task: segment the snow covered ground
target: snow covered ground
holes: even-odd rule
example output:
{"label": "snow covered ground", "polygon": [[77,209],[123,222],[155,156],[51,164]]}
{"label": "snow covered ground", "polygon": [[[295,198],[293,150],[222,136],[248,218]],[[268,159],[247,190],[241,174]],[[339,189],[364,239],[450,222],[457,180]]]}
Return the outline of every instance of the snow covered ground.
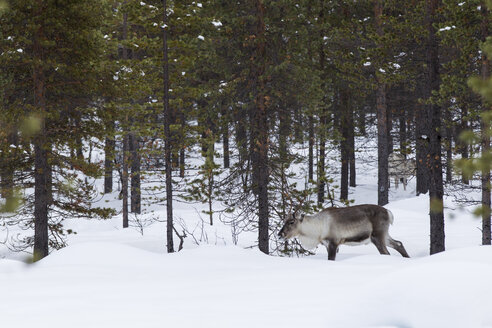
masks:
{"label": "snow covered ground", "polygon": [[[67,226],[79,232],[69,237],[69,246],[34,264],[24,264],[22,255],[0,247],[0,327],[7,327],[191,327],[311,327],[492,327],[492,247],[479,246],[481,242],[480,221],[472,216],[468,210],[459,209],[450,197],[446,201],[446,252],[429,257],[428,196],[414,197],[414,180],[406,191],[393,189],[390,194],[391,203],[387,206],[394,214],[395,221],[389,232],[394,238],[403,242],[412,259],[405,259],[391,249],[392,256],[380,256],[373,245],[357,246],[341,246],[335,262],[327,261],[326,248],[318,247],[316,255],[302,258],[269,256],[249,247],[257,237],[252,233],[240,234],[238,245],[233,245],[229,227],[218,222],[211,228],[197,216],[203,205],[176,204],[176,216],[185,222],[189,231],[194,231],[199,245],[189,235],[182,252],[165,254],[165,224],[159,222],[146,227],[142,235],[138,228],[121,229],[121,215],[107,221],[68,220]],[[363,168],[359,170],[358,187],[351,189],[351,197],[358,203],[376,203],[375,170]],[[163,207],[155,206],[147,217],[166,217]],[[115,202],[116,193],[100,201]]]}

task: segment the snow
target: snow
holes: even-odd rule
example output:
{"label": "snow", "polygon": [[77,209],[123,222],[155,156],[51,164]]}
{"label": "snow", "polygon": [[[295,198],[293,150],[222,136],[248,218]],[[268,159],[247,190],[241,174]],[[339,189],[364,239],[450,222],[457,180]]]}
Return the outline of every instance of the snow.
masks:
{"label": "snow", "polygon": [[[175,203],[176,230],[194,232],[196,241],[190,236],[186,238],[183,251],[171,254],[165,253],[165,222],[158,222],[144,227],[143,232],[135,225],[135,218],[131,216],[133,228],[121,229],[121,215],[105,221],[67,220],[65,226],[78,232],[69,236],[69,245],[34,264],[25,264],[26,256],[0,247],[0,283],[1,288],[0,309],[2,327],[116,327],[121,328],[132,327],[219,327],[310,327],[492,327],[492,283],[492,246],[481,246],[481,222],[471,214],[473,208],[459,208],[451,197],[445,197],[446,237],[446,251],[429,257],[429,200],[427,195],[415,196],[415,179],[409,181],[407,190],[391,188],[389,208],[395,216],[394,222],[389,231],[391,236],[403,243],[412,258],[406,259],[390,248],[391,256],[380,256],[373,244],[358,246],[341,246],[335,262],[327,260],[327,252],[323,246],[317,247],[315,255],[304,257],[283,257],[265,255],[253,247],[257,235],[253,232],[240,234],[235,246],[230,227],[216,220],[211,227],[199,216],[205,205]],[[374,160],[373,140],[357,145],[358,186],[350,189],[350,197],[356,204],[377,202],[377,169]],[[166,216],[162,205],[143,203],[146,214],[139,216],[140,220]],[[99,203],[117,207],[120,203],[116,193],[103,196]]]}
{"label": "snow", "polygon": [[[255,249],[246,249],[209,237],[209,245],[189,245],[180,253],[164,254],[164,224],[150,226],[142,236],[134,229],[119,229],[121,217],[105,221],[72,221],[79,234],[72,236],[70,246],[55,252],[38,263],[28,265],[21,261],[8,259],[0,261],[0,282],[4,282],[0,302],[2,325],[20,327],[66,327],[68,322],[71,327],[163,327],[341,327],[492,327],[491,299],[492,246],[480,246],[479,222],[464,210],[453,210],[448,202],[446,217],[452,210],[457,217],[446,221],[447,252],[428,257],[428,198],[424,195],[393,201],[387,206],[394,214],[396,220],[389,233],[403,243],[412,257],[406,260],[391,249],[392,256],[380,256],[373,245],[359,246],[341,246],[335,262],[327,261],[325,247],[319,247],[316,255],[304,258],[269,257]],[[182,205],[176,209],[180,216],[191,218],[193,211]],[[224,226],[216,225],[215,235],[225,234]],[[394,196],[406,194],[403,190],[393,190]],[[362,185],[360,190],[364,191],[376,187]]]}
{"label": "snow", "polygon": [[220,21],[214,20],[211,22],[215,27],[219,27],[223,25],[222,24]]}

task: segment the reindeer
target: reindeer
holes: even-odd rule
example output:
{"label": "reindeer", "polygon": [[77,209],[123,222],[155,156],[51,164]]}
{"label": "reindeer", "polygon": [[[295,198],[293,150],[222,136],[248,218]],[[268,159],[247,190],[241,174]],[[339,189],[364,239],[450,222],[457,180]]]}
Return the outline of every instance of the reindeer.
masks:
{"label": "reindeer", "polygon": [[392,152],[388,157],[388,174],[390,179],[394,178],[395,187],[398,189],[399,180],[401,181],[405,191],[408,182],[408,178],[414,175],[416,169],[416,165],[415,160],[411,159],[406,159],[404,155],[398,153]]}
{"label": "reindeer", "polygon": [[328,256],[328,260],[335,260],[339,245],[356,245],[373,243],[381,254],[389,255],[388,246],[396,250],[404,257],[409,257],[402,243],[390,237],[388,231],[389,225],[393,223],[393,216],[390,211],[380,206],[376,205],[365,204],[343,208],[328,208],[314,215],[299,215],[296,211],[284,218],[284,224],[279,233],[280,237],[286,239],[297,237],[303,246],[308,249],[312,249],[321,243],[327,248]]}

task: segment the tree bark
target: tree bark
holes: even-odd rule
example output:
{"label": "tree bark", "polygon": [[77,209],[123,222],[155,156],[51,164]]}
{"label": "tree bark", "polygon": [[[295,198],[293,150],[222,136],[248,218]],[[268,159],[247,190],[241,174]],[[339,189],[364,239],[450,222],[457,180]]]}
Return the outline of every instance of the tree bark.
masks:
{"label": "tree bark", "polygon": [[[488,167],[484,168],[481,173],[482,204],[482,245],[491,245],[491,176],[490,163],[488,163]],[[489,154],[491,149],[490,141],[490,137],[488,134],[490,127],[489,121],[482,118],[481,121],[481,138],[482,154]],[[488,28],[489,22],[488,18],[489,14],[487,7],[483,2],[481,6],[482,19],[481,30],[482,38],[482,42],[485,42],[487,37],[489,34]],[[490,76],[490,62],[483,51],[481,61],[482,61],[481,74],[483,80],[487,80]],[[490,107],[484,100],[483,105],[483,111],[485,112],[490,111]]]}
{"label": "tree bark", "polygon": [[[50,192],[50,179],[51,170],[48,159],[49,153],[51,147],[48,140],[46,125],[46,118],[42,117],[40,124],[40,130],[33,141],[34,147],[34,219],[35,223],[34,232],[34,237],[33,260],[37,261],[43,258],[49,254],[48,215]],[[33,46],[33,57],[37,60],[33,68],[34,104],[36,109],[42,116],[46,115],[46,99],[45,90],[46,84],[44,71],[42,65],[45,59],[43,49],[42,42],[44,38],[42,27],[38,27],[34,35]],[[40,16],[43,5],[42,1],[38,0],[36,4],[35,15]]]}
{"label": "tree bark", "polygon": [[[388,158],[389,152],[388,135],[388,113],[386,97],[386,87],[385,83],[381,81],[377,81],[376,101],[377,117],[378,145],[378,205],[387,205],[389,196],[388,193],[388,184],[389,180],[388,171]],[[374,7],[376,28],[379,36],[383,35],[382,23],[381,19],[383,11],[383,5],[381,0],[377,0]]]}
{"label": "tree bark", "polygon": [[[129,226],[128,211],[128,179],[129,174],[128,170],[129,158],[129,136],[128,127],[129,121],[127,112],[124,117],[123,126],[123,141],[122,172],[121,176],[122,190],[121,194],[122,196],[122,202],[123,228],[127,228]],[[122,36],[122,40],[127,40],[127,32],[128,26],[127,17],[127,13],[123,14]],[[128,50],[124,44],[122,47],[122,60],[128,60]]]}
{"label": "tree bark", "polygon": [[164,97],[163,101],[164,107],[164,126],[165,148],[165,162],[166,196],[167,226],[167,252],[170,253],[174,252],[173,233],[173,197],[172,174],[172,160],[171,137],[170,127],[171,121],[171,110],[169,104],[169,71],[168,48],[167,37],[168,35],[167,30],[168,28],[167,1],[163,0],[164,17],[163,18],[164,25],[163,30],[163,73]]}
{"label": "tree bark", "polygon": [[222,118],[223,122],[222,129],[223,154],[223,164],[226,169],[230,167],[230,159],[229,138],[229,117],[227,114],[227,109],[224,105],[222,111]]}
{"label": "tree bark", "polygon": [[123,224],[123,228],[129,227],[128,208],[128,173],[129,151],[129,135],[127,131],[123,131],[123,148],[122,171],[121,177],[122,189],[121,193],[122,197],[122,206]]}
{"label": "tree bark", "polygon": [[[431,122],[430,128],[428,132],[430,146],[429,149],[429,159],[428,163],[430,171],[429,199],[430,201],[430,253],[434,254],[445,250],[445,237],[444,226],[443,203],[443,184],[441,150],[441,109],[439,105],[432,102],[426,105]],[[426,82],[426,99],[430,99],[432,95],[432,91],[438,91],[440,86],[439,74],[438,41],[436,35],[436,30],[434,24],[436,20],[436,11],[439,4],[439,0],[426,0],[426,18],[428,33],[428,43],[426,49],[427,75]]]}
{"label": "tree bark", "polygon": [[[461,115],[461,126],[460,133],[469,129],[467,115],[468,117],[468,109],[466,105],[462,108]],[[460,141],[459,146],[460,151],[462,159],[468,159],[469,157],[469,148],[467,143],[465,142]],[[468,177],[464,174],[462,174],[462,183],[469,185],[469,181]]]}
{"label": "tree bark", "polygon": [[407,152],[407,132],[406,117],[406,113],[405,109],[401,109],[399,117],[399,139],[401,154],[405,155],[405,159],[406,158]]}
{"label": "tree bark", "polygon": [[115,147],[115,142],[113,138],[108,136],[105,140],[105,160],[104,164],[105,170],[104,189],[104,193],[111,193],[113,188],[113,163]]}
{"label": "tree bark", "polygon": [[356,187],[356,177],[355,144],[355,133],[354,114],[351,105],[348,109],[349,121],[348,137],[349,143],[349,187]]}
{"label": "tree bark", "polygon": [[268,196],[268,151],[269,147],[268,142],[268,127],[267,108],[265,102],[266,90],[264,80],[264,76],[266,69],[266,47],[265,36],[266,28],[264,19],[265,17],[265,8],[262,0],[256,0],[256,20],[255,33],[256,37],[255,62],[256,93],[253,117],[253,134],[255,142],[253,146],[253,169],[257,171],[254,183],[257,189],[258,205],[258,210],[259,250],[266,254],[269,254],[269,219]]}
{"label": "tree bark", "polygon": [[309,133],[308,140],[308,177],[309,181],[313,181],[314,177],[314,145],[315,141],[314,134],[314,119],[312,115],[309,115],[309,126],[308,135]]}
{"label": "tree bark", "polygon": [[347,91],[342,89],[340,92],[340,98],[341,122],[340,126],[342,135],[340,147],[341,151],[341,171],[340,194],[340,200],[348,200],[349,171],[350,153],[350,142],[349,138],[350,122],[350,112],[348,100],[348,96]]}
{"label": "tree bark", "polygon": [[[326,138],[327,122],[328,110],[325,97],[324,96],[321,105],[322,107],[319,119],[319,154],[317,166],[318,192],[318,205],[320,206],[324,203],[324,199],[326,184],[325,164],[326,150]],[[325,56],[324,45],[323,41],[324,33],[322,29],[320,32],[320,40],[318,52],[319,52],[319,64],[320,70],[323,75],[325,68]],[[320,12],[318,16],[318,20],[322,25],[324,21],[324,8],[322,4]],[[324,92],[325,84],[323,82],[321,87]]]}
{"label": "tree bark", "polygon": [[140,138],[133,133],[129,133],[129,139],[131,171],[131,213],[141,214],[141,188],[140,173],[141,169],[140,146]]}
{"label": "tree bark", "polygon": [[429,139],[428,135],[430,119],[424,105],[416,103],[415,114],[416,138],[416,189],[417,195],[428,193],[430,174],[428,163],[429,153]]}

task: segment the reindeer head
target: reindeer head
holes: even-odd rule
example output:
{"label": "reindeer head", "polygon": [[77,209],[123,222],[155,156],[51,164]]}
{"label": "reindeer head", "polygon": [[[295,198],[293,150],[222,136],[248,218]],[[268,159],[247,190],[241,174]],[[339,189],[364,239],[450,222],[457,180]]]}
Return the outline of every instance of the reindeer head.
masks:
{"label": "reindeer head", "polygon": [[279,233],[279,237],[286,239],[288,239],[296,236],[299,235],[299,228],[305,216],[295,212],[294,213],[288,214],[283,220],[284,224]]}

